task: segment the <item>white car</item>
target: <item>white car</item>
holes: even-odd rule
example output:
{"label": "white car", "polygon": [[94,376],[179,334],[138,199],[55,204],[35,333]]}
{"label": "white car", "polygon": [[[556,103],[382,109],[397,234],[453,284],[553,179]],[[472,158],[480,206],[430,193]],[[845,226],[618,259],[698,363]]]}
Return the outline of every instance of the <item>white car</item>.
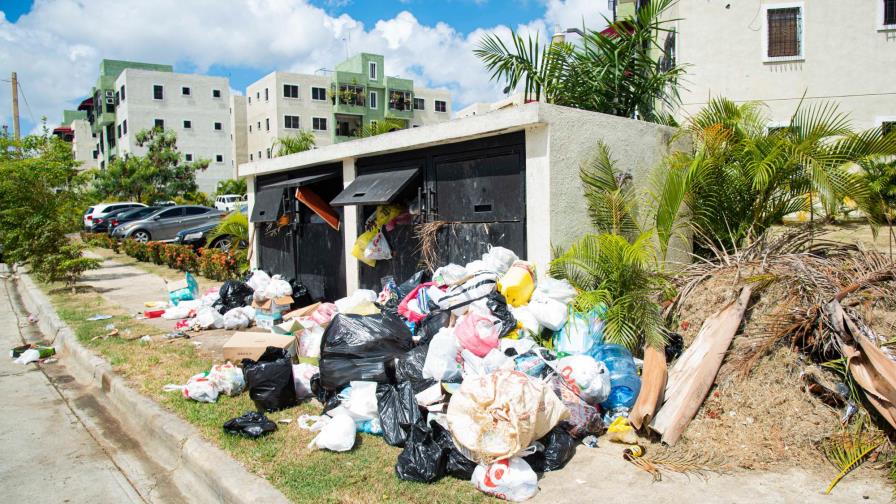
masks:
{"label": "white car", "polygon": [[240,203],[246,201],[246,195],[229,194],[216,196],[214,207],[220,211],[229,212],[237,208]]}
{"label": "white car", "polygon": [[116,211],[139,207],[146,207],[145,204],[134,202],[116,202],[112,203],[100,203],[87,208],[83,216],[83,224],[85,229],[88,230],[91,228],[93,219],[97,216],[111,213]]}

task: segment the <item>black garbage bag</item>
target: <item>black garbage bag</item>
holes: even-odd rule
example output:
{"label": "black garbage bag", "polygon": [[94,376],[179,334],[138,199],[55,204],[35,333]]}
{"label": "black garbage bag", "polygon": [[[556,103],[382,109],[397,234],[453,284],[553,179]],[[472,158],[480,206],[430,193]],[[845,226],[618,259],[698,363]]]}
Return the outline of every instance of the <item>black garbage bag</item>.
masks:
{"label": "black garbage bag", "polygon": [[422,418],[415,396],[413,388],[410,382],[404,382],[396,386],[385,384],[378,385],[376,393],[378,406],[378,411],[382,428],[384,440],[391,446],[404,446],[412,426]]}
{"label": "black garbage bag", "polygon": [[314,303],[314,301],[309,291],[305,285],[295,279],[290,281],[293,292],[291,297],[294,299],[293,305],[300,308],[308,306]]}
{"label": "black garbage bag", "polygon": [[409,294],[418,286],[423,282],[424,278],[425,270],[421,270],[413,275],[400,285],[398,287],[398,293],[400,298],[403,299]]}
{"label": "black garbage bag", "polygon": [[420,345],[428,344],[439,331],[439,330],[448,326],[450,322],[451,312],[448,310],[433,310],[421,321],[417,324],[416,331],[416,336]]}
{"label": "black garbage bag", "polygon": [[397,459],[395,470],[400,480],[427,483],[431,483],[440,479],[446,474],[447,460],[446,450],[434,439],[433,431],[421,420],[414,424],[406,441],[404,449]]}
{"label": "black garbage bag", "polygon": [[322,413],[324,414],[340,405],[341,401],[339,400],[337,392],[326,390],[320,383],[320,374],[318,373],[313,375],[310,381],[311,390],[317,400],[324,405]]}
{"label": "black garbage bag", "polygon": [[477,463],[469,459],[461,453],[455,444],[449,431],[436,422],[432,420],[430,427],[433,433],[433,437],[443,449],[446,456],[446,473],[456,478],[468,481],[471,479]]}
{"label": "black garbage bag", "polygon": [[667,342],[665,349],[666,362],[668,364],[675,360],[683,353],[684,343],[683,337],[677,333],[669,333],[667,337]]}
{"label": "black garbage bag", "polygon": [[223,428],[225,432],[252,438],[257,438],[274,431],[277,430],[277,425],[266,417],[265,415],[257,412],[247,412],[241,416],[231,419],[224,423]]}
{"label": "black garbage bag", "polygon": [[293,379],[292,362],[285,350],[275,347],[268,347],[257,362],[247,358],[243,360],[243,373],[250,396],[259,411],[276,411],[297,405],[297,398]]}
{"label": "black garbage bag", "polygon": [[254,291],[246,283],[236,280],[228,280],[219,288],[219,299],[214,306],[222,315],[232,309],[249,305]]}
{"label": "black garbage bag", "polygon": [[365,316],[337,314],[326,329],[322,338],[319,366],[321,379],[320,383],[325,389],[338,392],[353,380],[394,383],[394,359],[411,349],[413,345],[410,330],[401,319],[385,314]]}
{"label": "black garbage bag", "polygon": [[538,451],[523,458],[531,467],[535,472],[542,473],[561,469],[574,455],[578,442],[568,431],[568,426],[562,424],[566,422],[561,422],[542,438],[536,441]]}
{"label": "black garbage bag", "polygon": [[486,305],[495,317],[501,321],[502,327],[500,337],[505,337],[516,329],[517,324],[516,320],[510,311],[505,298],[500,292],[494,291],[487,296],[486,301]]}
{"label": "black garbage bag", "polygon": [[395,361],[395,374],[396,382],[400,383],[405,382],[410,382],[415,392],[418,393],[435,384],[436,380],[428,379],[423,377],[423,368],[428,350],[428,344],[424,344],[416,347],[404,354],[398,357]]}

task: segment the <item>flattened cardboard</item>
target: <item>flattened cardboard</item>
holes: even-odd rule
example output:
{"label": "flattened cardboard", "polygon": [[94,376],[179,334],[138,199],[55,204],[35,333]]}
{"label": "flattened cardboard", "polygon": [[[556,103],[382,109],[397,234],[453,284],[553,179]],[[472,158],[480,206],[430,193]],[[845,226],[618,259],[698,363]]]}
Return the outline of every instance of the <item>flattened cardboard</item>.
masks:
{"label": "flattened cardboard", "polygon": [[267,299],[262,303],[257,300],[253,300],[252,306],[257,309],[268,311],[275,309],[284,308],[287,309],[291,306],[294,301],[291,296],[283,296],[275,299]]}
{"label": "flattened cardboard", "polygon": [[283,315],[284,320],[309,316],[316,311],[321,304],[321,302],[317,302],[310,305],[300,308],[291,311]]}
{"label": "flattened cardboard", "polygon": [[296,355],[297,343],[296,338],[291,335],[277,335],[266,332],[249,332],[241,331],[235,333],[223,346],[223,358],[237,364],[246,358],[256,360],[262,355],[267,347],[271,346],[285,349],[290,356]]}

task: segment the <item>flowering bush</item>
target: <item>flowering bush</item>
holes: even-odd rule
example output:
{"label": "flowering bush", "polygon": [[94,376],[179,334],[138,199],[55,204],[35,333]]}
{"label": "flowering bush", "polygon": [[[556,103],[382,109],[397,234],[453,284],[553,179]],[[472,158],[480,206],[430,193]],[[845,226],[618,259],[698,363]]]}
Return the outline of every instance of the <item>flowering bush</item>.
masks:
{"label": "flowering bush", "polygon": [[199,257],[191,246],[167,244],[161,248],[160,255],[165,265],[171,268],[194,273],[198,272]]}
{"label": "flowering bush", "polygon": [[131,239],[126,239],[119,242],[104,234],[81,233],[82,240],[89,245],[110,248],[117,252],[121,252],[142,262],[151,262],[171,268],[200,275],[212,280],[221,281],[240,278],[247,268],[246,251],[225,252],[218,249],[201,249],[197,252],[192,247],[184,245],[169,244],[153,241],[145,243],[141,243]]}
{"label": "flowering bush", "polygon": [[150,260],[150,255],[149,248],[147,243],[142,243],[132,239],[126,239],[121,242],[121,251],[127,255],[141,261],[145,262]]}
{"label": "flowering bush", "polygon": [[80,237],[84,243],[90,246],[105,248],[113,250],[117,253],[119,250],[119,242],[115,240],[106,233],[97,233],[81,232]]}
{"label": "flowering bush", "polygon": [[198,270],[199,274],[207,278],[220,281],[239,278],[244,265],[237,253],[230,252],[226,252],[216,249],[208,249],[202,248],[199,252]]}
{"label": "flowering bush", "polygon": [[164,256],[164,250],[167,246],[166,244],[156,241],[151,241],[146,243],[146,251],[148,258],[147,260],[157,265],[161,265],[166,264],[166,260]]}

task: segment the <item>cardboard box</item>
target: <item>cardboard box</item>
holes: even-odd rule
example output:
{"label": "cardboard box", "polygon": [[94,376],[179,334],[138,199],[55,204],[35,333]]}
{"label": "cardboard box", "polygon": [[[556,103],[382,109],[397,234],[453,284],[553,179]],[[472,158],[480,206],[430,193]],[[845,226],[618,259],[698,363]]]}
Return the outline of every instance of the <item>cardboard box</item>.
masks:
{"label": "cardboard box", "polygon": [[311,305],[291,311],[283,315],[284,320],[309,316],[314,313],[321,304],[321,302],[318,302]]}
{"label": "cardboard box", "polygon": [[275,325],[271,329],[272,333],[279,334],[299,336],[305,329],[303,325],[294,319],[290,319]]}
{"label": "cardboard box", "polygon": [[223,353],[224,359],[234,363],[238,363],[245,359],[257,360],[264,352],[267,347],[271,346],[285,349],[290,356],[295,356],[297,351],[297,341],[295,337],[291,335],[279,335],[263,332],[246,332],[237,332],[223,345]]}
{"label": "cardboard box", "polygon": [[261,302],[254,300],[252,304],[253,307],[266,313],[282,313],[288,311],[294,301],[291,296],[284,296],[274,299],[268,299],[263,302]]}
{"label": "cardboard box", "polygon": [[279,312],[268,312],[257,309],[256,310],[255,322],[257,327],[268,330],[271,330],[274,326],[282,321],[282,314]]}

